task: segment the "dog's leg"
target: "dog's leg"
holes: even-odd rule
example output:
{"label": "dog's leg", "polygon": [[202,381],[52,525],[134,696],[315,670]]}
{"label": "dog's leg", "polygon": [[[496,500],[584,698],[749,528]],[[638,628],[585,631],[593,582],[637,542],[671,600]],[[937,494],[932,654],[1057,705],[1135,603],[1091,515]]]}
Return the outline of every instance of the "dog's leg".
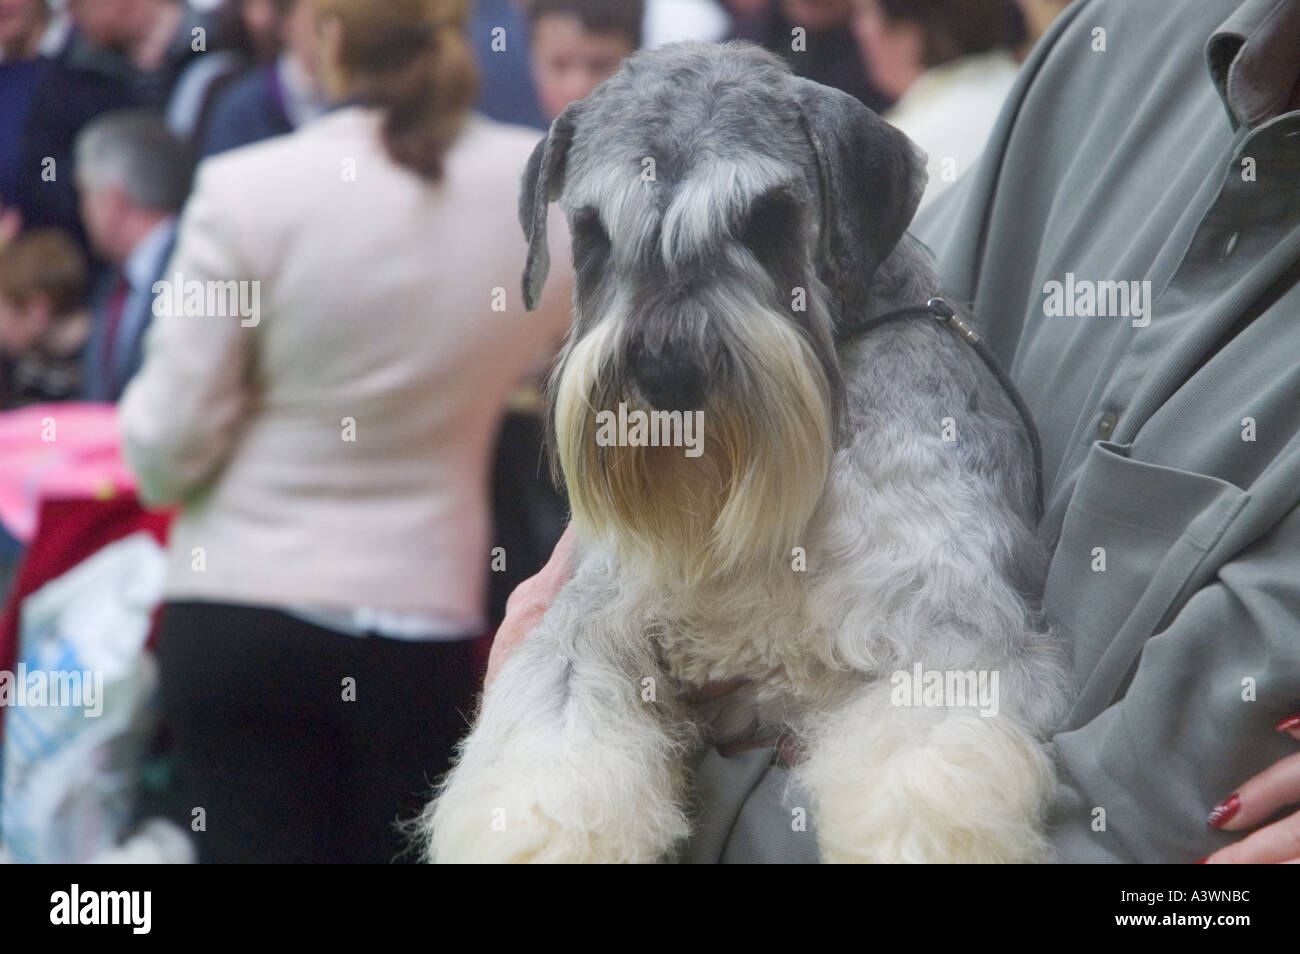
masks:
{"label": "dog's leg", "polygon": [[1026,862],[1047,860],[1048,849],[1040,828],[1053,786],[1053,768],[1044,750],[1009,712],[985,718],[977,709],[894,705],[892,685],[878,683],[866,689],[812,730],[800,773],[813,801],[812,809],[824,862]]}
{"label": "dog's leg", "polygon": [[429,859],[440,862],[654,862],[689,832],[680,803],[684,781],[683,737],[675,730],[662,680],[633,601],[617,589],[609,570],[588,559],[557,598],[538,628],[513,652],[486,693],[475,726],[461,747],[458,762],[420,821]]}

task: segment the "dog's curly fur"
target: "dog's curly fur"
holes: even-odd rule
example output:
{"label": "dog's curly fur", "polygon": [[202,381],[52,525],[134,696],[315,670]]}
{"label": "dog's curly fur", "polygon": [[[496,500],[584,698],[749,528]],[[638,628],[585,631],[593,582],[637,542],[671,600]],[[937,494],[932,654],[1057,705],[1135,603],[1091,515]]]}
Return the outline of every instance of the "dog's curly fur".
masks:
{"label": "dog's curly fur", "polygon": [[[929,255],[905,233],[924,184],[923,158],[909,141],[847,95],[796,77],[775,57],[745,44],[680,44],[635,55],[612,79],[557,119],[526,171],[521,217],[532,246],[524,296],[534,300],[547,268],[544,231],[548,201],[558,199],[570,218],[577,275],[575,326],[551,381],[551,444],[568,486],[581,546],[574,573],[536,631],[512,654],[485,695],[458,762],[420,822],[429,859],[440,861],[656,861],[688,837],[689,756],[707,738],[726,742],[792,731],[804,752],[797,774],[809,793],[821,855],[827,861],[1014,861],[1047,857],[1041,823],[1054,775],[1040,742],[1063,712],[1067,691],[1062,643],[1034,607],[1046,562],[1032,532],[1034,475],[1024,426],[1004,391],[964,341],[933,321],[896,322],[856,337],[844,333],[856,319],[923,302],[938,291]],[[595,414],[620,402],[646,410],[677,404],[704,414],[704,453],[694,458],[672,447],[598,447]],[[889,676],[919,664],[936,671],[995,670],[1000,676],[999,712],[894,705]],[[720,682],[736,688],[711,702],[692,702],[696,689]]]}

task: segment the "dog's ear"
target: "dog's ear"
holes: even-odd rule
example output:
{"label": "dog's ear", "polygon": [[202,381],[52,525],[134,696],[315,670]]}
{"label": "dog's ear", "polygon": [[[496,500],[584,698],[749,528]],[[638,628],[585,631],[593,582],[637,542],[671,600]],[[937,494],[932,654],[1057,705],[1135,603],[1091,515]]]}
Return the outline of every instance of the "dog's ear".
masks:
{"label": "dog's ear", "polygon": [[839,293],[851,301],[862,299],[873,273],[899,242],[914,216],[927,183],[926,154],[907,137],[851,95],[802,78],[793,79],[804,125],[816,160],[822,204],[825,250]]}
{"label": "dog's ear", "polygon": [[574,129],[578,103],[573,103],[552,122],[548,135],[537,144],[525,167],[519,201],[519,219],[528,242],[528,249],[523,279],[523,298],[526,309],[530,311],[536,307],[549,269],[550,261],[547,233],[548,206],[562,191],[566,160]]}

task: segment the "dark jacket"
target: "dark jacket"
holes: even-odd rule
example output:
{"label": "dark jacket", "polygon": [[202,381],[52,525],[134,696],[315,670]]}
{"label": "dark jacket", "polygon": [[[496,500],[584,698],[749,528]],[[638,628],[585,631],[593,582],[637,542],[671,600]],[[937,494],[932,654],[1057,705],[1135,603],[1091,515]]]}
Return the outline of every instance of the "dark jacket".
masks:
{"label": "dark jacket", "polygon": [[272,64],[257,69],[236,81],[216,99],[208,118],[200,153],[205,157],[292,132],[294,127],[287,113],[276,66]]}

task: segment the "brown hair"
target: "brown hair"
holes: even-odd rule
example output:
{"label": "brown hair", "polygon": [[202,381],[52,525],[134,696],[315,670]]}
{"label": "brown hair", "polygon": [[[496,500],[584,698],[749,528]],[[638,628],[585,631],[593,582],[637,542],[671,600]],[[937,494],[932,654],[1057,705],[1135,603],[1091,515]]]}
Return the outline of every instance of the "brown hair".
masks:
{"label": "brown hair", "polygon": [[342,29],[341,64],[359,101],[385,110],[383,134],[387,150],[395,162],[434,182],[442,177],[444,156],[459,132],[478,91],[477,69],[466,34],[469,0],[311,0],[320,16],[337,19]]}
{"label": "brown hair", "polygon": [[922,29],[924,36],[922,66],[931,68],[962,56],[986,52],[1001,48],[1012,49],[1025,38],[1025,27],[1018,9],[1011,0],[877,0],[880,10],[890,20],[916,23]]}
{"label": "brown hair", "polygon": [[79,246],[66,232],[52,228],[32,229],[20,236],[0,254],[0,295],[19,307],[25,306],[35,295],[44,294],[50,298],[53,315],[56,319],[74,313],[84,304],[87,288],[87,265]]}

